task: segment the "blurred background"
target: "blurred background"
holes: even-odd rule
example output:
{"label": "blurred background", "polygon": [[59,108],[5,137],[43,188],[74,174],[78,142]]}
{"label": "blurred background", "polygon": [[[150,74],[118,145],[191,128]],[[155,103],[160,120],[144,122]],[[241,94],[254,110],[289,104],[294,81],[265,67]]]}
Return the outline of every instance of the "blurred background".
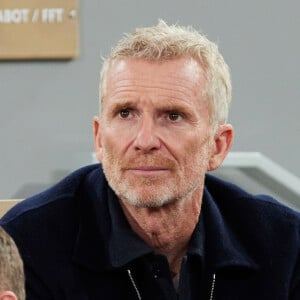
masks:
{"label": "blurred background", "polygon": [[118,1],[89,0],[79,2],[80,36],[80,56],[74,60],[0,61],[0,198],[22,198],[48,187],[71,171],[93,162],[93,146],[92,119],[98,112],[98,86],[101,57],[106,55],[123,33],[132,31],[136,27],[154,25],[160,17],[169,23],[177,23],[181,25],[191,25],[206,34],[210,40],[216,42],[231,69],[233,86],[233,101],[229,120],[234,126],[236,131],[235,142],[232,150],[240,152],[260,152],[296,176],[300,178],[300,122],[299,118],[300,104],[300,34],[300,2],[295,0],[279,1],[275,0],[255,0],[251,1],[229,0],[142,1],[138,0]]}

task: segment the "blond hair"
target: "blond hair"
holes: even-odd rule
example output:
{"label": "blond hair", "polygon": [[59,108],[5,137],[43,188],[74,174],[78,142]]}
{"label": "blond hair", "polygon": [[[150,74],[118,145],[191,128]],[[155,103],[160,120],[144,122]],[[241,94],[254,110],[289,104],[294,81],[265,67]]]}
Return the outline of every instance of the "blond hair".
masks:
{"label": "blond hair", "polygon": [[12,291],[17,296],[18,300],[25,300],[25,289],[24,287],[25,283],[23,265],[20,255],[18,251],[17,247],[11,237],[6,233],[2,227],[0,227],[0,291]]}
{"label": "blond hair", "polygon": [[111,51],[110,55],[104,60],[100,76],[99,92],[101,104],[106,93],[106,86],[107,74],[112,62],[119,59],[134,58],[139,58],[154,61],[161,61],[185,57],[191,57],[198,61],[204,70],[207,83],[205,93],[209,104],[210,116],[210,122],[214,130],[220,124],[225,123],[228,116],[231,99],[231,85],[230,74],[228,66],[220,53],[216,44],[210,41],[203,35],[191,27],[184,27],[176,25],[169,26],[164,21],[159,20],[158,24],[152,27],[138,28],[131,34],[126,34]]}

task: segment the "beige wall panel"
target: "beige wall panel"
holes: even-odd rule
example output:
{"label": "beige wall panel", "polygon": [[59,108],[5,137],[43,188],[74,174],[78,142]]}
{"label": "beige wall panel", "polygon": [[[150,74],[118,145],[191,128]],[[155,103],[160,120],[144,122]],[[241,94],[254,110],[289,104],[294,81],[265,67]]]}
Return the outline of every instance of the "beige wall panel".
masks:
{"label": "beige wall panel", "polygon": [[78,0],[73,0],[1,0],[0,3],[0,59],[64,59],[73,58],[79,55],[79,23]]}

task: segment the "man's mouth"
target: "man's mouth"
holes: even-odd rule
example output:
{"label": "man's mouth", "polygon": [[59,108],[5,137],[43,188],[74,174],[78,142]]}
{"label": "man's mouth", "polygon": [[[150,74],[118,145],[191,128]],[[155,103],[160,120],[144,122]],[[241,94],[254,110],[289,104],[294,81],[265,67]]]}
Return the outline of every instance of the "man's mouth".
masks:
{"label": "man's mouth", "polygon": [[165,174],[170,171],[168,170],[170,169],[159,166],[133,166],[135,167],[126,168],[128,169],[126,170],[135,175],[144,176],[157,176]]}

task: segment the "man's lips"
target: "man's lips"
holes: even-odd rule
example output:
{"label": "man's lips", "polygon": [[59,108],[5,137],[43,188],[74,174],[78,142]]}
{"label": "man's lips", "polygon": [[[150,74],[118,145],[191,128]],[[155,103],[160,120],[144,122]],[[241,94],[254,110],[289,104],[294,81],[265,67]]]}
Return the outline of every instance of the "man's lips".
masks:
{"label": "man's lips", "polygon": [[160,167],[152,166],[140,166],[136,167],[130,167],[125,170],[136,175],[145,176],[150,176],[161,175],[164,173],[168,172],[169,170],[170,169],[166,168],[159,166]]}

